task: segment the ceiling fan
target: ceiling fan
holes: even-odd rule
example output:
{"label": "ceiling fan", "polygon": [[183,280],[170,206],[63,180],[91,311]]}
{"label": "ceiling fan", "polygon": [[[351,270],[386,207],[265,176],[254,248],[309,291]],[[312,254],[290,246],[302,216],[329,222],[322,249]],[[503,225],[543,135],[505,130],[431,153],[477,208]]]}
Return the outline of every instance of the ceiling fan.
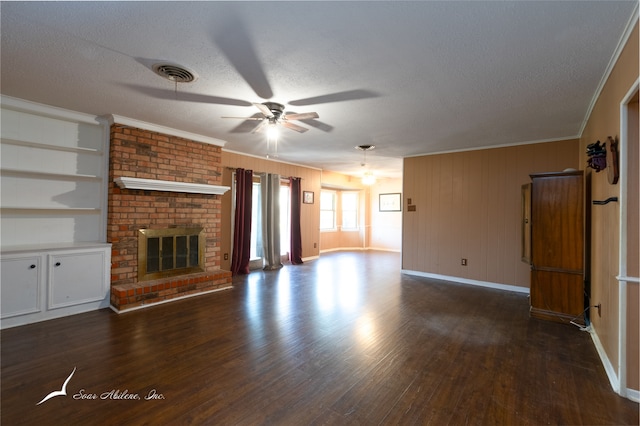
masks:
{"label": "ceiling fan", "polygon": [[[249,121],[262,121],[259,125],[250,131],[254,133],[263,130],[275,130],[280,125],[300,133],[310,130],[290,121],[301,120],[307,125],[326,132],[332,131],[333,127],[318,120],[319,116],[316,112],[302,113],[285,113],[285,105],[274,102],[252,103],[245,100],[202,94],[185,92],[178,94],[177,87],[178,83],[189,83],[195,81],[197,77],[193,72],[177,64],[148,58],[137,59],[151,69],[155,73],[172,82],[176,86],[171,90],[130,84],[126,84],[129,88],[160,99],[174,98],[180,100],[220,105],[245,106],[254,106],[260,111],[250,117],[224,117],[244,120],[245,121],[230,132],[235,133],[243,133],[248,131]],[[213,41],[231,65],[261,99],[272,99],[274,94],[255,47],[243,22],[233,17],[214,37]],[[379,97],[381,94],[365,89],[354,89],[289,101],[288,105],[298,107]]]}
{"label": "ceiling fan", "polygon": [[300,113],[286,113],[284,110],[284,105],[276,102],[266,102],[262,103],[252,103],[260,112],[261,117],[259,116],[245,117],[234,117],[224,116],[221,118],[230,119],[237,119],[263,121],[251,132],[254,133],[259,132],[269,125],[282,125],[282,126],[300,133],[303,133],[309,130],[309,129],[291,122],[290,120],[305,120],[319,118],[319,116],[316,112]]}

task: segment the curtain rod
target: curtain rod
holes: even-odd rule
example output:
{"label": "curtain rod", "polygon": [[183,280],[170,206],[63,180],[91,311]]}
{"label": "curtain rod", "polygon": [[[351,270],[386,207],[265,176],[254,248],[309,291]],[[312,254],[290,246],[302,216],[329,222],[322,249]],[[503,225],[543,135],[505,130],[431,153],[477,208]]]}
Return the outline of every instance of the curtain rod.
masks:
{"label": "curtain rod", "polygon": [[[237,167],[225,166],[226,169],[233,171],[238,171],[236,170],[241,168],[242,167]],[[303,180],[305,178],[294,176],[286,176],[286,178],[292,178],[299,179]],[[254,169],[253,173],[256,174],[267,174],[268,172],[255,171]],[[284,175],[279,175],[282,176]]]}

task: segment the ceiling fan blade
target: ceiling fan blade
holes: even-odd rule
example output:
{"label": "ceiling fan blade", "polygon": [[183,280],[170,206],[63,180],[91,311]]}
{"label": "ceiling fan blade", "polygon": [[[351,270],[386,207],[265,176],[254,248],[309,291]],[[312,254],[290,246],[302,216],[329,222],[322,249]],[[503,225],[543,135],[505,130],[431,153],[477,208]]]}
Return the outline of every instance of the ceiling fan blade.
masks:
{"label": "ceiling fan blade", "polygon": [[289,120],[303,120],[319,118],[319,115],[315,112],[309,112],[307,113],[299,113],[285,114],[284,119]]}
{"label": "ceiling fan blade", "polygon": [[319,104],[354,100],[378,97],[381,95],[370,90],[358,89],[345,91],[320,96],[290,101],[288,105],[299,106],[303,106]]}
{"label": "ceiling fan blade", "polygon": [[268,107],[263,104],[259,103],[253,103],[254,106],[259,109],[266,118],[270,118],[274,117],[273,113],[272,112]]}
{"label": "ceiling fan blade", "polygon": [[239,117],[225,116],[220,117],[223,119],[240,119],[249,121],[250,120],[263,120],[266,118],[250,117]]}
{"label": "ceiling fan blade", "polygon": [[295,131],[300,132],[298,133],[303,133],[309,130],[309,129],[297,125],[289,122],[287,121],[282,121],[279,123],[283,126]]}
{"label": "ceiling fan blade", "polygon": [[236,134],[243,134],[252,133],[256,128],[262,124],[261,122],[254,121],[248,120],[250,121],[240,121],[240,123],[229,131],[229,133]]}
{"label": "ceiling fan blade", "polygon": [[315,128],[325,132],[331,132],[334,128],[334,127],[318,120],[303,120],[302,122],[307,125]]}
{"label": "ceiling fan blade", "polygon": [[232,17],[227,21],[227,25],[214,35],[214,41],[228,59],[231,64],[259,97],[265,99],[269,99],[273,97],[273,93],[252,40],[249,36],[249,32],[243,22],[237,17]]}
{"label": "ceiling fan blade", "polygon": [[250,102],[237,99],[214,96],[210,95],[184,92],[167,89],[162,89],[132,84],[122,84],[130,89],[149,96],[160,99],[185,101],[203,103],[239,106],[251,106]]}
{"label": "ceiling fan blade", "polygon": [[256,133],[261,131],[269,122],[268,120],[263,120],[259,125],[255,127],[251,133]]}

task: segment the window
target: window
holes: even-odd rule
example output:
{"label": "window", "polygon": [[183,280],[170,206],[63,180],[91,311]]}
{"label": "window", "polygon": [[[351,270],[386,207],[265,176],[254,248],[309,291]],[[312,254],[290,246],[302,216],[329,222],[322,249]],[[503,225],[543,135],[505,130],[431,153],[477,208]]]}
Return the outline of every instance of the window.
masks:
{"label": "window", "polygon": [[261,193],[261,185],[260,178],[254,176],[252,192],[251,234],[251,241],[250,260],[256,262],[255,267],[260,267],[263,257],[261,223],[262,222],[261,205],[262,200]]}
{"label": "window", "polygon": [[[262,268],[263,257],[262,234],[262,209],[261,180],[259,176],[254,176],[252,195],[252,217],[251,234],[250,269],[257,269]],[[279,194],[280,210],[280,244],[282,256],[288,255],[290,248],[290,209],[289,205],[290,189],[287,183],[281,183]]]}
{"label": "window", "polygon": [[358,230],[358,192],[342,192],[342,210],[342,230]]}
{"label": "window", "polygon": [[333,191],[322,190],[320,193],[320,230],[336,230],[336,193]]}
{"label": "window", "polygon": [[284,256],[289,254],[290,248],[290,207],[289,203],[290,197],[290,188],[287,183],[280,186],[280,237],[281,255]]}

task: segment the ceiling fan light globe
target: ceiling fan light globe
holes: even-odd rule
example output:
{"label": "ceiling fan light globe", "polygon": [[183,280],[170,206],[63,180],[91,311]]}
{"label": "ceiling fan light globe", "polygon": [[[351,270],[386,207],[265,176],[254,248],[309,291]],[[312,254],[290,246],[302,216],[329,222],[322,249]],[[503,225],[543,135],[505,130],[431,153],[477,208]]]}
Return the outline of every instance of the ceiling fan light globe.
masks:
{"label": "ceiling fan light globe", "polygon": [[279,131],[276,124],[274,123],[273,123],[269,125],[267,129],[267,137],[270,139],[277,139],[279,135]]}
{"label": "ceiling fan light globe", "polygon": [[362,183],[365,185],[372,185],[376,183],[376,177],[370,172],[366,172],[362,178]]}

